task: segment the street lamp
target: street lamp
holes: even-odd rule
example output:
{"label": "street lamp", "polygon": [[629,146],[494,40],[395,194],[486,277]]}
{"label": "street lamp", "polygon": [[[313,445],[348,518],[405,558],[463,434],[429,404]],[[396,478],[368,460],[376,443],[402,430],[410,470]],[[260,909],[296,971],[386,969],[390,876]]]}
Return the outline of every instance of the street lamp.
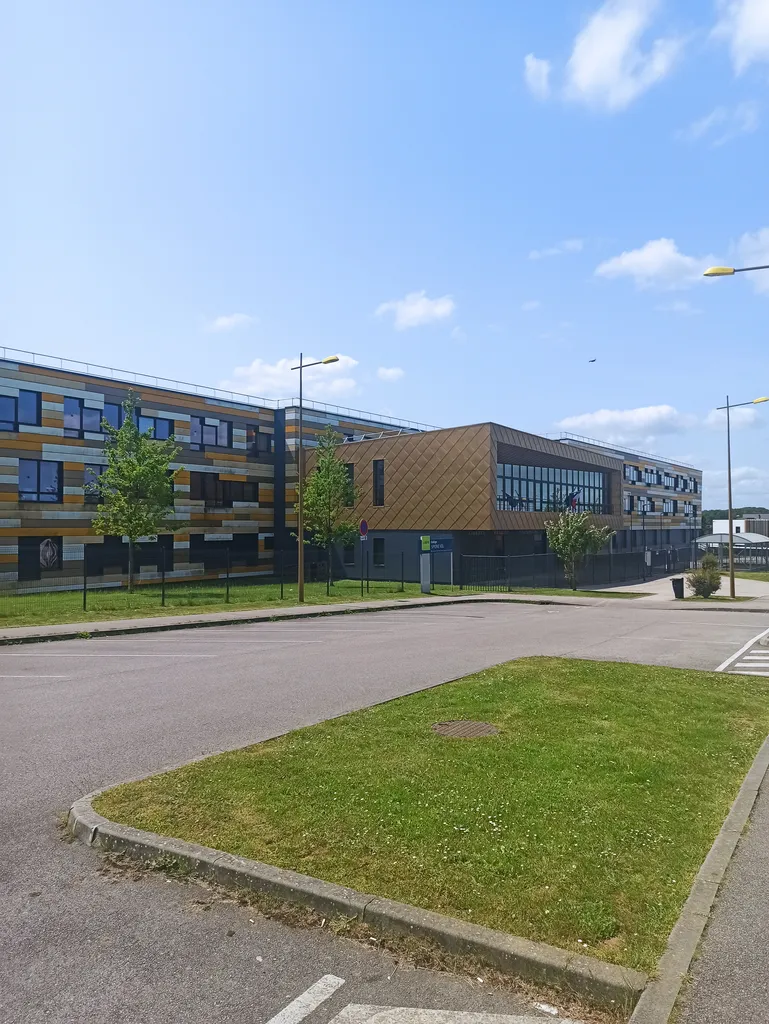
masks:
{"label": "street lamp", "polygon": [[703,272],[703,276],[710,277],[732,276],[737,273],[759,270],[769,270],[769,265],[760,265],[762,266],[744,267],[738,268],[718,266],[711,267]]}
{"label": "street lamp", "polygon": [[726,411],[727,433],[727,462],[728,484],[728,542],[730,585],[730,598],[735,599],[735,582],[733,552],[733,513],[732,490],[731,453],[730,428],[730,409],[764,403],[769,401],[769,397],[760,397],[750,401],[741,403],[730,403],[728,395],[725,407],[717,407],[718,411]]}
{"label": "street lamp", "polygon": [[303,370],[310,367],[334,363],[339,361],[339,357],[335,355],[319,360],[304,364],[302,352],[300,354],[298,366],[292,367],[291,370],[299,370],[299,430],[297,464],[298,468],[297,532],[298,546],[298,602],[304,603],[304,534],[303,511]]}

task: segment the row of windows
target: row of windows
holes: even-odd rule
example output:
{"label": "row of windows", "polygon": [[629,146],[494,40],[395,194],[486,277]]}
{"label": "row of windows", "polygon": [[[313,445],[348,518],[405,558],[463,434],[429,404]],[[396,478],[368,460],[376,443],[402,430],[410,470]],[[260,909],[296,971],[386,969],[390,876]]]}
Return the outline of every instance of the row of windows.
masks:
{"label": "row of windows", "polygon": [[[123,407],[117,403],[105,403],[104,409],[85,407],[83,399],[64,396],[63,425],[65,437],[82,438],[85,433],[104,433],[104,421],[117,430],[123,422]],[[40,426],[42,409],[41,392],[21,390],[18,397],[0,396],[0,431],[18,431],[19,425]],[[196,450],[203,446],[232,447],[233,430],[231,421],[219,420],[207,423],[204,417],[192,417],[190,425],[190,447]],[[174,435],[174,418],[144,415],[137,412],[136,417],[137,428],[143,433],[150,431],[155,439],[166,440]],[[247,446],[257,454],[270,454],[273,450],[273,436],[252,425],[247,428]]]}
{"label": "row of windows", "polygon": [[643,483],[649,486],[663,486],[669,489],[683,492],[698,493],[699,485],[697,478],[684,476],[649,468],[642,470],[638,467],[628,464],[624,464],[624,479],[631,483]]}
{"label": "row of windows", "polygon": [[190,499],[195,500],[201,500],[219,507],[232,507],[234,502],[259,502],[258,481],[243,481],[221,480],[217,474],[193,472],[190,475]]}
{"label": "row of windows", "polygon": [[545,467],[532,467],[497,463],[497,509],[516,511],[559,511],[565,509],[603,513],[609,511],[605,499],[605,478],[603,472]]}
{"label": "row of windows", "polygon": [[661,503],[644,496],[636,496],[625,494],[623,504],[623,509],[626,515],[636,511],[641,515],[658,511],[663,515],[680,515],[691,516],[697,514],[697,507],[689,502],[681,502],[675,499],[663,499]]}

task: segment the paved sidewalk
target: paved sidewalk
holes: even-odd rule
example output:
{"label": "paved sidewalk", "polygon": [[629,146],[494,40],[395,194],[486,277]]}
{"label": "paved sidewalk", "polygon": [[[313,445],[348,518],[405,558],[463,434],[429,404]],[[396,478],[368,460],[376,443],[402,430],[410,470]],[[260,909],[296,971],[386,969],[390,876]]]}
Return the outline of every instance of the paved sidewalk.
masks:
{"label": "paved sidewalk", "polygon": [[[679,578],[684,574],[680,572],[642,582],[638,582],[609,587],[602,587],[599,592],[628,592],[643,593],[646,597],[669,602],[675,600],[671,583],[672,578]],[[738,577],[735,581],[735,592],[737,597],[743,597],[766,600],[769,608],[769,582]],[[724,576],[721,589],[717,596],[728,596],[729,590],[728,576]]]}
{"label": "paved sidewalk", "polygon": [[765,1024],[769,1019],[769,775],[764,781],[751,818],[723,883],[697,959],[692,968],[692,983],[684,997],[680,1024]]}

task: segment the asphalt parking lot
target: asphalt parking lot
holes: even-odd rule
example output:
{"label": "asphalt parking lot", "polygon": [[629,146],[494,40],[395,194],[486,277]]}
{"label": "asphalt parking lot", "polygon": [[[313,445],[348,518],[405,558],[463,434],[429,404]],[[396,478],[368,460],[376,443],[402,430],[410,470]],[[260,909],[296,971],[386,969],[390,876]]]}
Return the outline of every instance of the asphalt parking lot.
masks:
{"label": "asphalt parking lot", "polygon": [[138,879],[100,871],[95,852],[62,840],[58,821],[72,801],[86,792],[220,750],[236,747],[521,656],[544,654],[715,669],[769,625],[759,614],[641,609],[630,600],[595,607],[478,604],[30,645],[0,648],[0,759],[4,822],[0,876],[4,911],[0,921],[0,1022],[72,1022],[92,1016],[125,1022],[264,1022],[327,974],[345,981],[311,1017],[324,1024],[349,1003],[427,1007],[512,1014],[538,1012],[512,996],[473,981],[398,968],[389,956],[319,931],[299,932],[224,902],[207,907],[199,889],[156,877]]}

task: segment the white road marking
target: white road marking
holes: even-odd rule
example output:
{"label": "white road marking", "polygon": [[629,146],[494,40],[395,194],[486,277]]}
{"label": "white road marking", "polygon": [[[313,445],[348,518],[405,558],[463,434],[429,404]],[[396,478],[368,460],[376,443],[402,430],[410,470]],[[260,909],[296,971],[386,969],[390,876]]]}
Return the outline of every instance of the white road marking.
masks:
{"label": "white road marking", "polygon": [[[328,1024],[542,1024],[544,1017],[528,1015],[503,1015],[480,1012],[433,1010],[419,1008],[349,1004]],[[558,1017],[559,1024],[578,1024],[578,1022]]]}
{"label": "white road marking", "polygon": [[757,643],[765,637],[769,635],[769,627],[754,637],[745,644],[734,654],[715,669],[716,672],[725,672],[733,663],[737,661]]}
{"label": "white road marking", "polygon": [[345,983],[344,979],[331,975],[325,975],[318,981],[267,1022],[267,1024],[297,1024],[335,993]]}
{"label": "white road marking", "polygon": [[0,675],[0,679],[69,679],[69,676],[61,675],[48,675],[26,674],[19,675]]}
{"label": "white road marking", "polygon": [[756,676],[769,677],[769,670],[764,672],[759,671],[738,669],[733,669],[729,674],[743,674]]}
{"label": "white road marking", "polygon": [[666,637],[652,637],[642,634],[635,634],[631,635],[622,635],[615,638],[618,639],[644,641],[653,640],[667,642],[694,643],[699,644],[711,644],[732,646],[734,641],[728,640],[706,640],[698,638],[682,638],[678,637],[674,638]]}
{"label": "white road marking", "polygon": [[108,653],[96,654],[76,654],[58,653],[44,654],[33,652],[17,653],[10,654],[1,653],[0,657],[6,657],[10,658],[17,657],[50,658],[74,658],[78,659],[89,658],[176,658],[184,657],[197,658],[215,658],[217,655],[194,654],[186,655],[182,653],[176,654],[159,654],[155,653],[145,654],[112,654]]}

